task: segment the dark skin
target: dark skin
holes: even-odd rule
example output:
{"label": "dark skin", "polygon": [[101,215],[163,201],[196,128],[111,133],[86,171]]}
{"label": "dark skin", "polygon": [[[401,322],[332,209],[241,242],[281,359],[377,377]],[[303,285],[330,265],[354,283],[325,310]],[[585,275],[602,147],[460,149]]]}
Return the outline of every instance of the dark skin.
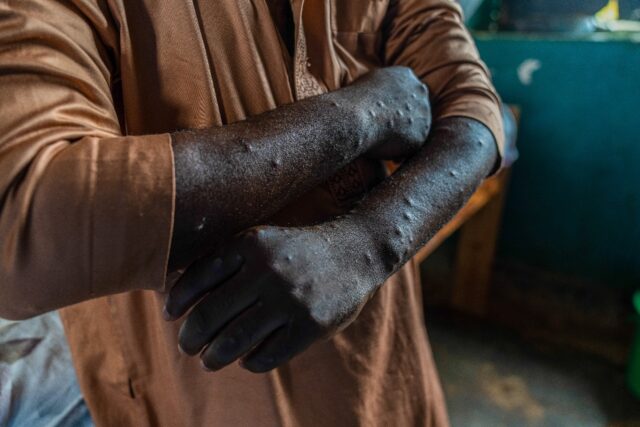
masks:
{"label": "dark skin", "polygon": [[181,329],[179,339],[181,350],[190,355],[200,354],[205,369],[218,370],[238,359],[251,372],[267,372],[303,351],[316,340],[328,337],[349,325],[384,281],[404,264],[452,217],[495,166],[498,152],[493,135],[483,124],[467,118],[448,118],[437,123],[426,144],[418,153],[404,163],[395,174],[371,191],[355,210],[335,220],[314,226],[293,228],[263,226],[244,231],[233,238],[224,249],[222,257],[207,257],[192,266],[173,289],[167,299],[167,310],[175,317],[182,316],[195,304]]}
{"label": "dark skin", "polygon": [[324,182],[341,168],[362,155],[380,159],[402,158],[415,153],[423,144],[429,132],[431,118],[426,86],[406,67],[390,67],[375,71],[343,89],[287,105],[235,124],[202,130],[181,132],[172,135],[176,176],[176,210],[169,269],[173,270],[184,267],[212,251],[212,242],[219,242],[249,227],[260,224],[305,192]]}
{"label": "dark skin", "polygon": [[[332,221],[307,227],[286,227],[264,226],[254,227],[234,236],[216,256],[205,257],[191,266],[169,294],[165,309],[168,317],[178,318],[194,307],[180,329],[179,343],[182,350],[191,356],[199,353],[205,370],[218,370],[238,359],[251,372],[266,372],[284,363],[319,339],[329,337],[349,325],[385,280],[413,256],[458,210],[492,169],[497,161],[496,143],[490,131],[482,124],[467,118],[450,118],[438,122],[424,147],[402,165],[396,173],[379,185],[351,212]],[[268,3],[286,46],[292,51],[291,33],[282,30],[291,27],[286,0],[272,0]],[[412,120],[399,120],[387,124],[398,130],[412,125]],[[405,100],[428,99],[427,91],[420,89]]]}

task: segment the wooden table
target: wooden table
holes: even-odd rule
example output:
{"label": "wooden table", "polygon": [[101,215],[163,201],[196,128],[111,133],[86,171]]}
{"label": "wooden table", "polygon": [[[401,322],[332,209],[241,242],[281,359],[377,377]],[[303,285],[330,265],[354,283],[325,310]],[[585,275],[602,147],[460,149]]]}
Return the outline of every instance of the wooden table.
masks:
{"label": "wooden table", "polygon": [[485,314],[487,306],[494,255],[510,173],[510,169],[505,169],[496,175],[484,181],[467,203],[448,224],[443,227],[416,255],[417,274],[420,278],[419,265],[449,237],[456,231],[460,230],[455,257],[452,285],[453,287],[451,304],[455,309],[468,313],[481,316]]}

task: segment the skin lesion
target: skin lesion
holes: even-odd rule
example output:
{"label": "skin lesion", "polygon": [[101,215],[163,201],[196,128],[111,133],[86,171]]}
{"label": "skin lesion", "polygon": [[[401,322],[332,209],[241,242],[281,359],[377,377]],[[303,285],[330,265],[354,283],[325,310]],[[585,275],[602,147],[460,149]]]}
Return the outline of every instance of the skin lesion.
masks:
{"label": "skin lesion", "polygon": [[[197,250],[182,258],[188,261],[200,256],[169,293],[165,309],[174,320],[194,308],[180,329],[179,344],[191,355],[200,354],[203,366],[215,371],[240,358],[251,371],[262,372],[275,368],[301,352],[318,339],[332,335],[349,325],[387,278],[400,269],[456,212],[491,170],[498,156],[492,133],[481,123],[460,116],[437,121],[432,131],[428,89],[407,69],[378,69],[370,76],[338,91],[305,100],[231,126],[218,133],[212,130],[179,141],[185,151],[193,144],[203,155],[201,168],[209,171],[206,180],[198,182],[182,181],[176,166],[178,195],[176,212],[177,234],[171,254],[185,250],[177,241],[194,242],[193,234],[180,235],[181,226],[196,232],[198,241],[226,241],[215,257],[203,257]],[[327,180],[338,201],[349,201],[358,192],[358,200],[350,211],[337,218],[311,226],[283,227],[259,225],[298,195]],[[370,189],[362,188],[360,171],[350,162],[364,155],[379,159],[406,159],[395,172]],[[238,149],[236,130],[255,150]],[[242,258],[241,268],[218,260],[227,256]],[[345,175],[338,181],[329,178],[341,169]],[[202,196],[202,189],[210,189],[208,198]],[[215,184],[232,183],[229,189]],[[276,168],[272,161],[282,159]],[[300,145],[301,134],[307,143]]]}
{"label": "skin lesion", "polygon": [[[390,67],[373,71],[347,87],[280,107],[244,121],[225,126],[197,131],[178,132],[172,135],[176,176],[176,210],[170,261],[170,272],[186,266],[210,251],[210,241],[218,241],[250,227],[263,223],[298,197],[325,182],[341,204],[351,204],[365,194],[376,173],[362,171],[362,163],[410,156],[422,147],[431,124],[431,114],[428,96],[412,97],[415,92],[427,90],[408,67]],[[395,119],[399,110],[408,102],[411,107],[403,117],[413,118],[410,123],[390,127],[388,122]],[[361,112],[368,108],[375,110],[375,118]]]}

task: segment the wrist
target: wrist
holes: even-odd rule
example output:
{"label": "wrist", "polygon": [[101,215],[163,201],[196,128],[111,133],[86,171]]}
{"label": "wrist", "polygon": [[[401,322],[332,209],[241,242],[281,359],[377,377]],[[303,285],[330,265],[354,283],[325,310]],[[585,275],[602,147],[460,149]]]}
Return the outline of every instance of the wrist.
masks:
{"label": "wrist", "polygon": [[356,270],[355,274],[364,279],[370,284],[369,292],[373,292],[388,278],[389,274],[382,261],[380,254],[380,241],[375,231],[376,227],[368,216],[356,212],[344,216],[328,224],[334,236],[336,242],[341,242],[340,246],[342,249],[338,256],[353,265]]}
{"label": "wrist", "polygon": [[374,210],[369,210],[365,213],[360,212],[356,214],[356,220],[360,225],[361,232],[360,237],[367,245],[372,259],[371,267],[381,284],[401,268],[413,255],[412,250],[416,243],[415,230],[406,224],[406,216],[399,218],[384,207],[382,211]]}

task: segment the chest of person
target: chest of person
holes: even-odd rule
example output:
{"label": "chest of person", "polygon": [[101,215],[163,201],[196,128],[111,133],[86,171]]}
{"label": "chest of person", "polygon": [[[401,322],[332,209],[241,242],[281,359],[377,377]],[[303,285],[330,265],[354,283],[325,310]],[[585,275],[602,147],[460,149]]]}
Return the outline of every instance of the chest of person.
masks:
{"label": "chest of person", "polygon": [[120,31],[120,77],[123,88],[123,107],[129,133],[159,132],[188,127],[202,127],[233,122],[299,99],[342,87],[373,68],[381,65],[382,26],[390,0],[286,0],[270,5],[268,0],[137,0],[121,3],[118,27]]}

